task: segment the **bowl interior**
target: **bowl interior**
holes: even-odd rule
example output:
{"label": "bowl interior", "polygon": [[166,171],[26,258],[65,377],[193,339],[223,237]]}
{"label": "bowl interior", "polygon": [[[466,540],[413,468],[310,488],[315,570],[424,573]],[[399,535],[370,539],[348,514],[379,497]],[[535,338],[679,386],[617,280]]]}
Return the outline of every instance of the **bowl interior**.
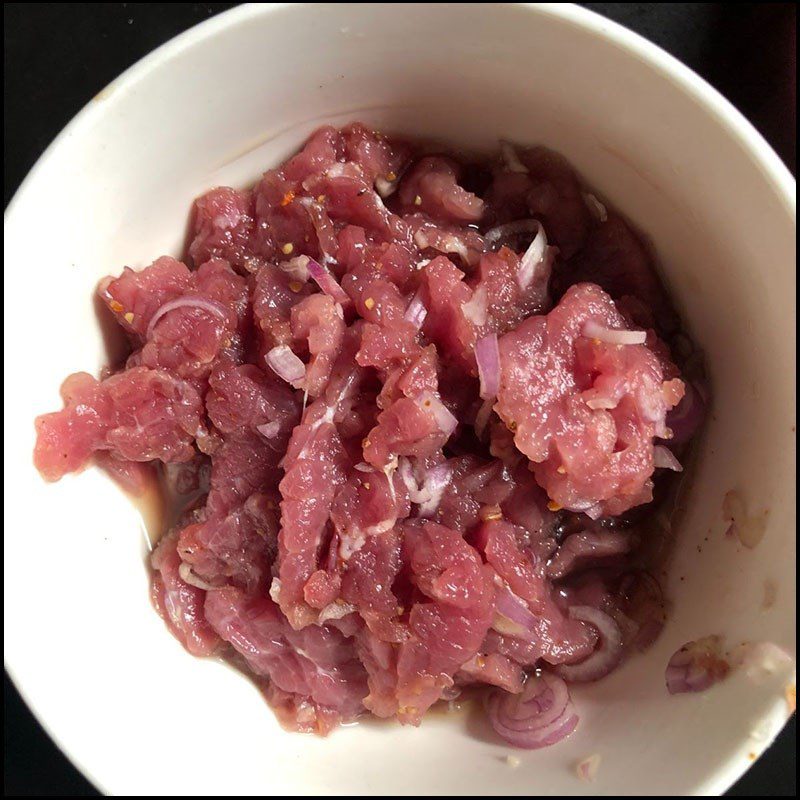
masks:
{"label": "bowl interior", "polygon": [[[793,184],[768,148],[730,108],[666,55],[606,21],[573,7],[547,8],[510,4],[290,4],[237,9],[195,29],[146,59],[97,96],[51,148],[15,198],[6,218],[5,330],[6,426],[5,650],[8,666],[29,703],[70,756],[106,791],[144,794],[357,793],[584,793],[571,767],[581,758],[596,752],[604,759],[592,793],[715,793],[725,789],[767,745],[786,718],[783,674],[755,683],[742,670],[705,695],[669,697],[662,674],[670,654],[684,641],[714,633],[734,644],[744,640],[773,641],[794,654],[795,540],[795,249]],[[522,762],[514,769],[504,759],[511,751],[482,728],[474,714],[434,715],[417,730],[371,723],[340,730],[326,741],[283,733],[253,685],[219,662],[194,660],[174,641],[149,606],[140,511],[95,470],[46,486],[32,469],[33,417],[58,406],[58,385],[69,371],[97,371],[108,357],[91,292],[99,277],[127,266],[144,266],[161,253],[181,254],[191,198],[216,184],[245,185],[294,150],[316,125],[356,119],[396,132],[436,138],[471,148],[490,148],[499,137],[547,145],[563,153],[595,189],[649,235],[688,328],[706,351],[715,401],[677,539],[667,591],[674,609],[657,645],[602,682],[573,692],[583,721],[571,739],[548,751],[514,753]],[[749,518],[765,522],[764,539],[752,550],[726,537],[721,500],[732,488],[742,493]],[[769,609],[763,602],[767,585],[777,592]]]}

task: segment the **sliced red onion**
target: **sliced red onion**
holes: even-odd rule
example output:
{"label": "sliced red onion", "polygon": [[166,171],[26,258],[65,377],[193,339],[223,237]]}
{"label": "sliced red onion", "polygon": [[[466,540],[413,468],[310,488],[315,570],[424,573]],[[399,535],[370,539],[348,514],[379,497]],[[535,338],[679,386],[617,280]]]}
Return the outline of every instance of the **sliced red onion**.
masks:
{"label": "sliced red onion", "polygon": [[307,264],[308,271],[311,277],[318,285],[321,290],[343,306],[349,304],[350,298],[338,283],[332,274],[324,267],[316,261],[309,258]]}
{"label": "sliced red onion", "polygon": [[636,331],[612,329],[606,327],[593,320],[587,320],[583,325],[582,335],[588,338],[595,339],[611,344],[620,345],[640,345],[645,343],[647,335],[645,331]]}
{"label": "sliced red onion", "polygon": [[505,586],[501,586],[497,591],[495,601],[495,612],[521,628],[524,632],[528,633],[533,630],[537,623],[537,619],[529,609],[527,603]]}
{"label": "sliced red onion", "polygon": [[430,392],[423,392],[419,397],[418,402],[423,408],[431,411],[441,431],[449,437],[457,427],[458,421],[456,417],[450,412],[440,399]]}
{"label": "sliced red onion", "polygon": [[520,287],[524,292],[533,282],[539,282],[546,277],[545,272],[549,269],[547,240],[543,225],[539,224],[538,232],[522,257],[517,275],[517,281]]}
{"label": "sliced red onion", "polygon": [[280,422],[276,420],[256,426],[257,431],[262,434],[265,438],[270,439],[274,438],[280,432]]}
{"label": "sliced red onion", "polygon": [[207,312],[218,317],[223,321],[227,321],[228,317],[228,311],[223,305],[215,301],[206,299],[199,297],[180,297],[168,302],[164,304],[155,312],[151,318],[146,331],[146,338],[150,338],[158,322],[168,313],[179,308],[196,308]]}
{"label": "sliced red onion", "polygon": [[309,277],[308,265],[310,258],[304,254],[285,261],[278,262],[279,269],[290,277],[303,283],[307,282]]}
{"label": "sliced red onion", "polygon": [[607,209],[604,204],[600,202],[596,196],[590,193],[587,193],[583,195],[586,204],[592,214],[598,221],[603,222],[607,221],[608,217]]}
{"label": "sliced red onion", "polygon": [[699,429],[705,417],[706,407],[702,394],[694,384],[688,381],[684,381],[685,393],[678,405],[667,414],[666,425],[672,432],[671,442],[681,444],[689,441]]}
{"label": "sliced red onion", "polygon": [[302,380],[305,376],[306,367],[300,358],[286,345],[278,345],[270,350],[265,357],[266,362],[270,367],[280,378],[293,385]]}
{"label": "sliced red onion", "polygon": [[605,676],[618,666],[621,660],[623,643],[622,636],[618,625],[609,615],[592,606],[572,606],[569,610],[570,618],[588,623],[596,628],[600,636],[599,645],[592,654],[582,661],[574,664],[560,664],[552,668],[555,673],[567,681],[576,682],[586,682],[595,681]]}
{"label": "sliced red onion", "polygon": [[487,316],[487,295],[485,287],[479,286],[473,294],[472,298],[461,306],[464,316],[479,328],[486,324]]}
{"label": "sliced red onion", "polygon": [[510,172],[523,173],[527,174],[529,170],[520,160],[516,151],[512,144],[504,140],[500,140],[500,145],[501,153],[506,169]]}
{"label": "sliced red onion", "polygon": [[538,234],[542,227],[539,221],[531,218],[516,221],[496,226],[488,230],[484,235],[484,239],[488,245],[493,246],[502,240],[528,233]]}
{"label": "sliced red onion", "polygon": [[420,288],[415,294],[404,314],[404,319],[411,323],[417,331],[421,329],[428,313],[422,298],[422,289]]}
{"label": "sliced red onion", "polygon": [[676,472],[683,472],[683,467],[670,449],[662,445],[655,445],[653,449],[653,460],[655,468],[660,468],[669,469]]}
{"label": "sliced red onion", "polygon": [[704,691],[725,677],[730,669],[730,665],[722,656],[720,636],[709,636],[698,640],[686,643],[673,654],[665,670],[665,679],[667,688],[670,694]]}
{"label": "sliced red onion", "polygon": [[479,374],[480,386],[480,397],[486,401],[496,397],[500,383],[500,359],[497,333],[493,333],[478,340],[474,349]]}
{"label": "sliced red onion", "polygon": [[521,694],[511,694],[502,690],[493,691],[488,695],[487,706],[488,716],[494,730],[505,740],[511,744],[522,748],[535,749],[550,746],[560,741],[574,731],[578,723],[578,717],[573,708],[566,684],[559,678],[547,672],[529,676]]}
{"label": "sliced red onion", "polygon": [[432,515],[437,511],[444,492],[452,477],[452,470],[451,466],[445,463],[437,466],[430,469],[425,476],[421,492],[428,496],[419,506],[419,517],[428,517]]}
{"label": "sliced red onion", "polygon": [[338,244],[333,227],[322,205],[308,197],[302,197],[297,200],[302,206],[306,208],[316,232],[319,247],[322,254],[322,263],[330,263],[334,261]]}
{"label": "sliced red onion", "polygon": [[364,462],[359,462],[354,465],[354,469],[360,472],[366,473],[374,471],[374,468],[370,465]]}

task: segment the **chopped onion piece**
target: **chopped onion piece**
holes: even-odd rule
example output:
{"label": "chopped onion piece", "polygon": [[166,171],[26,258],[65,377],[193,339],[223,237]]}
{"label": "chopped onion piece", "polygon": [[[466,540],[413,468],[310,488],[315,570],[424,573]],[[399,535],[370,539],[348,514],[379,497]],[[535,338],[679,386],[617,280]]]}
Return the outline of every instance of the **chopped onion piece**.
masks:
{"label": "chopped onion piece", "polygon": [[466,265],[474,265],[481,255],[476,252],[471,253],[469,248],[458,235],[450,232],[434,229],[429,229],[437,235],[432,239],[427,235],[426,228],[419,228],[414,235],[414,242],[421,251],[430,248],[442,253],[455,254],[459,256]]}
{"label": "chopped onion piece", "polygon": [[604,204],[600,202],[596,196],[590,193],[585,193],[583,196],[586,204],[592,214],[598,221],[603,222],[607,221],[608,217],[607,209]]}
{"label": "chopped onion piece", "polygon": [[597,775],[601,761],[601,756],[598,754],[594,754],[578,762],[576,766],[576,772],[579,779],[585,782],[593,782]]}
{"label": "chopped onion piece", "polygon": [[485,286],[479,286],[473,294],[472,298],[468,301],[462,304],[462,311],[465,317],[471,321],[476,326],[481,327],[486,324],[487,316],[487,296]]}
{"label": "chopped onion piece", "polygon": [[275,373],[282,379],[291,384],[296,384],[304,378],[306,369],[305,365],[299,357],[286,345],[278,345],[270,350],[265,357],[266,362]]}
{"label": "chopped onion piece", "polygon": [[729,663],[722,657],[720,636],[709,636],[698,640],[686,643],[673,654],[665,670],[666,685],[670,694],[702,691],[708,688],[726,676],[730,669]]}
{"label": "chopped onion piece", "polygon": [[279,599],[281,591],[281,583],[280,579],[276,577],[277,578],[273,578],[271,585],[270,584],[269,594],[271,598],[276,604],[279,603]]}
{"label": "chopped onion piece", "polygon": [[179,308],[196,308],[207,312],[218,317],[224,321],[227,321],[228,313],[226,309],[218,302],[198,297],[180,297],[161,305],[151,318],[146,331],[146,338],[150,338],[158,322],[168,313]]}
{"label": "chopped onion piece", "polygon": [[218,588],[206,582],[195,574],[190,564],[182,562],[179,567],[179,576],[185,583],[204,590],[211,590]]}
{"label": "chopped onion piece", "polygon": [[500,386],[500,362],[498,340],[497,334],[493,333],[478,340],[474,349],[479,374],[480,388],[480,397],[485,400],[490,400],[496,396]]}
{"label": "chopped onion piece", "polygon": [[572,733],[578,724],[578,719],[571,702],[565,681],[545,671],[529,676],[521,693],[513,694],[500,690],[491,692],[487,701],[487,712],[493,728],[504,739],[511,744],[523,748],[534,749],[553,745]]}
{"label": "chopped onion piece", "polygon": [[414,326],[417,331],[421,329],[428,313],[422,299],[422,289],[420,288],[413,297],[403,317]]}
{"label": "chopped onion piece", "polygon": [[530,170],[521,162],[513,145],[506,140],[500,140],[500,147],[502,156],[506,169],[511,172],[522,173],[527,174]]}
{"label": "chopped onion piece", "polygon": [[[537,620],[528,608],[526,603],[509,589],[502,581],[496,593],[495,612],[491,627],[501,634],[523,639],[529,639]],[[496,579],[500,580],[498,575]]]}
{"label": "chopped onion piece", "polygon": [[640,345],[646,343],[647,333],[644,331],[636,331],[612,329],[606,327],[593,320],[587,320],[583,325],[582,335],[588,338],[594,339],[611,344],[620,345]]}
{"label": "chopped onion piece", "polygon": [[321,290],[343,306],[349,304],[350,298],[337,282],[333,275],[324,267],[314,260],[309,258],[307,264],[308,271],[311,277],[318,285]]}
{"label": "chopped onion piece", "polygon": [[403,482],[407,490],[410,503],[421,504],[431,499],[430,493],[424,490],[418,483],[414,475],[413,468],[409,459],[402,456],[399,460],[399,467],[398,471]]}
{"label": "chopped onion piece", "polygon": [[544,272],[549,268],[547,240],[543,225],[539,224],[538,231],[533,240],[521,258],[520,265],[517,275],[518,284],[523,291],[539,278],[545,277]]}
{"label": "chopped onion piece", "polygon": [[616,622],[607,614],[591,606],[572,606],[569,610],[570,618],[588,623],[597,629],[600,637],[600,643],[596,650],[584,660],[574,664],[560,664],[553,667],[553,671],[563,679],[574,682],[588,682],[597,680],[605,676],[618,666],[621,660],[623,643],[621,632]]}
{"label": "chopped onion piece", "polygon": [[265,438],[270,439],[275,437],[278,433],[280,429],[280,422],[276,420],[256,426],[257,431],[262,434]]}
{"label": "chopped onion piece", "polygon": [[424,517],[428,517],[435,513],[439,506],[445,489],[450,482],[452,475],[452,468],[447,464],[441,464],[429,470],[424,479],[421,492],[428,496],[419,506],[419,516]]}
{"label": "chopped onion piece", "polygon": [[278,266],[281,270],[292,278],[304,283],[308,281],[309,275],[308,264],[310,260],[308,256],[304,255],[300,255],[286,261],[278,262]]}
{"label": "chopped onion piece", "polygon": [[474,430],[475,434],[479,439],[482,438],[483,434],[490,419],[494,406],[494,398],[484,401],[477,413],[474,425]]}
{"label": "chopped onion piece", "polygon": [[[387,481],[390,492],[392,503],[396,503],[396,492],[393,479],[394,473],[398,466],[398,456],[393,456],[389,462],[384,466],[383,471]],[[391,524],[394,525],[394,519]]]}
{"label": "chopped onion piece", "polygon": [[458,423],[457,419],[447,408],[440,399],[430,392],[424,392],[418,397],[418,402],[423,408],[428,409],[432,412],[442,432],[449,437],[457,427]]}
{"label": "chopped onion piece", "polygon": [[527,233],[537,234],[541,228],[539,221],[534,219],[524,219],[496,226],[488,230],[484,235],[484,239],[491,247],[504,239]]}
{"label": "chopped onion piece", "polygon": [[333,619],[335,620],[340,619],[356,611],[355,606],[340,600],[330,604],[321,610],[316,624],[322,625],[327,621]]}
{"label": "chopped onion piece", "polygon": [[375,188],[380,197],[384,199],[392,195],[396,191],[398,184],[398,180],[390,181],[381,176],[377,176],[374,183]]}
{"label": "chopped onion piece", "polygon": [[653,449],[653,459],[655,468],[663,468],[672,470],[676,472],[682,472],[683,468],[678,460],[668,448],[662,445],[655,445]]}

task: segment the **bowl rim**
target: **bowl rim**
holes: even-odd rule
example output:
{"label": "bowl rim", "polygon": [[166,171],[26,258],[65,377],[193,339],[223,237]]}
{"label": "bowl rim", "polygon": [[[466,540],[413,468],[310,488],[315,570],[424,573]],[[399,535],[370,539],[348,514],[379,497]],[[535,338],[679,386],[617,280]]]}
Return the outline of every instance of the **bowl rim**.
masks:
{"label": "bowl rim", "polygon": [[[479,5],[515,7],[540,15],[554,18],[607,41],[638,61],[641,67],[652,69],[675,86],[711,116],[722,129],[736,141],[745,156],[758,167],[791,219],[796,222],[796,180],[788,168],[758,130],[738,109],[707,81],[659,46],[622,25],[574,3],[488,3]],[[194,25],[148,53],[114,79],[83,106],[45,149],[18,187],[4,211],[4,228],[11,224],[21,199],[63,141],[79,134],[106,110],[105,99],[123,97],[148,75],[186,50],[251,19],[302,6],[323,4],[281,3],[245,3]],[[85,761],[75,756],[67,744],[51,727],[44,712],[26,690],[24,678],[17,673],[4,651],[4,665],[7,675],[27,707],[44,731],[87,781],[108,795],[110,792]],[[696,794],[722,794],[746,772],[749,766],[731,758],[695,786]],[[765,717],[783,703],[777,698],[772,707],[763,711]]]}

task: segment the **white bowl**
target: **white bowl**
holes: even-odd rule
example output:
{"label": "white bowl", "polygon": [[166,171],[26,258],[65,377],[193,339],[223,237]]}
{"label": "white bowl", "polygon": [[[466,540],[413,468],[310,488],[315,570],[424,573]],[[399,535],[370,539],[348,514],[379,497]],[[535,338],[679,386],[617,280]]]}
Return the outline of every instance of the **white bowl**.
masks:
{"label": "white bowl", "polygon": [[[729,643],[768,639],[795,653],[795,184],[787,170],[751,126],[708,85],[658,48],[605,19],[568,4],[272,4],[240,7],[194,28],[144,59],[97,96],[60,135],[25,181],[5,215],[5,653],[10,673],[31,708],[65,752],[104,792],[124,794],[707,794],[723,792],[769,743],[785,720],[784,675],[756,684],[741,670],[705,694],[670,697],[664,688],[664,664],[679,644],[705,634],[725,634]],[[160,253],[180,253],[190,200],[213,184],[248,182],[291,152],[316,125],[353,120],[472,146],[492,146],[498,137],[551,146],[566,155],[592,184],[650,235],[678,304],[710,363],[716,401],[676,546],[669,587],[674,611],[658,644],[604,681],[574,692],[583,722],[571,739],[548,750],[512,753],[522,762],[514,769],[504,760],[510,750],[474,731],[468,718],[435,716],[416,729],[369,723],[339,731],[326,740],[284,733],[252,684],[217,661],[194,660],[181,649],[149,606],[141,518],[123,495],[95,470],[47,486],[32,469],[33,415],[59,407],[58,384],[71,370],[98,370],[107,358],[91,295],[97,279],[126,265],[143,266]],[[722,498],[733,487],[743,492],[751,516],[767,514],[764,539],[752,550],[723,537]],[[593,752],[603,757],[595,785],[580,784],[571,767]],[[775,604],[762,609],[765,580],[777,588]]]}

